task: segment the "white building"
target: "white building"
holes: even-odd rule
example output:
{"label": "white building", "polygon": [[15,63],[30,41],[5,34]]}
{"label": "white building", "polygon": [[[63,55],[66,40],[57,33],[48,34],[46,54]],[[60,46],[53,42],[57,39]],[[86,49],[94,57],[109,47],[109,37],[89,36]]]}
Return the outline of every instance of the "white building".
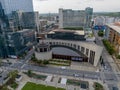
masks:
{"label": "white building", "polygon": [[35,57],[39,60],[48,60],[52,59],[52,52],[50,48],[50,45],[48,44],[42,43],[40,43],[36,45],[35,50]]}
{"label": "white building", "polygon": [[[40,40],[39,44],[40,43],[44,43],[48,44],[52,46],[56,45],[60,45],[70,47],[76,49],[76,50],[81,52],[83,56],[84,55],[88,57],[88,61],[87,62],[94,66],[97,66],[100,60],[101,55],[103,50],[103,47],[102,47],[90,42],[85,42],[75,41],[65,40],[51,39],[47,39],[45,40]],[[49,55],[46,55],[47,58]],[[41,49],[40,51],[42,51]]]}
{"label": "white building", "polygon": [[5,10],[5,14],[10,14],[12,11],[21,10],[25,12],[32,12],[33,10],[33,0],[0,0],[1,3],[4,10]]}
{"label": "white building", "polygon": [[59,9],[59,28],[74,27],[85,27],[83,26],[89,27],[90,26],[91,18],[92,20],[93,9],[89,7],[84,10],[79,10],[65,9]]}

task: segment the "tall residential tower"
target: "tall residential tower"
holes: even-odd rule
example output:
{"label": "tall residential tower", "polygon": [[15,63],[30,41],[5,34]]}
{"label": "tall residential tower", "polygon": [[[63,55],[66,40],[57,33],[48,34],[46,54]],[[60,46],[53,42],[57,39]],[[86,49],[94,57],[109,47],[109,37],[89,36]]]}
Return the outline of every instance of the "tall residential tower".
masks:
{"label": "tall residential tower", "polygon": [[86,8],[85,10],[79,10],[65,9],[59,9],[59,26],[60,28],[73,27],[89,27],[90,25],[90,24],[92,17],[93,12],[93,8],[88,8],[90,7]]}

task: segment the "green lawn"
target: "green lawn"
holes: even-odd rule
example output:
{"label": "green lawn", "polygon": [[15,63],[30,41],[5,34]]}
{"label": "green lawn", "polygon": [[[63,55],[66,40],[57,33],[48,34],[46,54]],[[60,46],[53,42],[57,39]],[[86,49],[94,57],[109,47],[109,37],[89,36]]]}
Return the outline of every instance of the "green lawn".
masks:
{"label": "green lawn", "polygon": [[27,82],[27,84],[21,89],[24,90],[64,90],[66,89],[52,87],[51,86],[47,86],[33,83],[29,82]]}

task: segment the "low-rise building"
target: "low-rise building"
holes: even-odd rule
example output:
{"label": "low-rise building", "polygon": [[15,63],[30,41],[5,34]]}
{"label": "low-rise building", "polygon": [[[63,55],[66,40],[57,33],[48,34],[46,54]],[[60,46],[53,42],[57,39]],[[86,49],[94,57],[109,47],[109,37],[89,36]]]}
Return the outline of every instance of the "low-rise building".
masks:
{"label": "low-rise building", "polygon": [[71,56],[67,54],[66,56],[63,52],[61,55],[57,54],[55,54],[53,52],[52,58],[59,59],[72,60],[74,61],[87,62],[93,65],[93,66],[97,66],[100,60],[101,55],[102,53],[103,47],[99,46],[94,43],[79,41],[62,40],[55,39],[47,39],[43,40],[40,40],[39,44],[40,43],[45,43],[50,45],[50,47],[54,49],[54,47],[61,47],[59,46],[63,47],[68,48],[75,51],[82,56],[77,57],[79,56]]}
{"label": "low-rise building", "polygon": [[120,55],[120,21],[119,23],[109,24],[106,25],[105,35],[105,39],[107,39],[115,48],[116,52]]}
{"label": "low-rise building", "polygon": [[69,40],[74,40],[81,41],[85,41],[86,39],[85,38],[85,34],[84,30],[67,30],[61,29],[58,29],[54,30],[50,32],[47,34],[47,38],[56,39]]}

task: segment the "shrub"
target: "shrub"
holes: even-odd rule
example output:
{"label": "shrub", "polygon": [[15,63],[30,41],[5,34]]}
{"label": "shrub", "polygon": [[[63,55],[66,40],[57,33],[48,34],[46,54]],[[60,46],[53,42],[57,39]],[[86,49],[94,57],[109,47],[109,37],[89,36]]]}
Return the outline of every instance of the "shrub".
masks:
{"label": "shrub", "polygon": [[98,33],[98,37],[99,36],[103,37],[104,35],[103,29],[102,31],[101,29]]}
{"label": "shrub", "polygon": [[99,83],[97,82],[95,82],[94,85],[95,90],[104,90],[103,86]]}
{"label": "shrub", "polygon": [[44,60],[43,63],[45,65],[49,64],[49,61],[48,60]]}

